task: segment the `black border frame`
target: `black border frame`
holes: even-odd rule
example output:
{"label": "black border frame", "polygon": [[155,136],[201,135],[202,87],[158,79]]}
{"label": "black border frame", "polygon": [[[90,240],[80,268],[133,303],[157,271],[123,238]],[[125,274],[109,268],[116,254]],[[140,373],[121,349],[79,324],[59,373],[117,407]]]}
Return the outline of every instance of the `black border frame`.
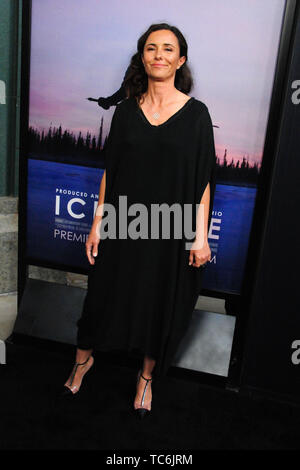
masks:
{"label": "black border frame", "polygon": [[252,297],[257,279],[257,271],[261,263],[262,249],[262,242],[267,224],[267,216],[270,205],[271,190],[273,183],[276,154],[280,138],[280,128],[283,116],[284,101],[288,82],[288,73],[291,61],[296,24],[298,4],[296,0],[286,0],[284,9],[276,64],[273,83],[262,161],[258,184],[248,248],[248,253],[245,265],[245,271],[241,289],[239,314],[236,319],[228,375],[227,388],[236,391],[240,388],[244,352],[247,339],[247,328],[249,321]]}
{"label": "black border frame", "polygon": [[[275,151],[278,144],[279,131],[282,114],[283,101],[287,82],[287,72],[291,58],[291,49],[297,3],[297,0],[285,0],[284,10],[271,98],[261,169],[258,184],[252,223],[249,239],[248,251],[241,290],[241,294],[234,294],[202,288],[201,295],[212,296],[232,301],[238,306],[230,361],[227,379],[227,388],[235,391],[239,389],[242,361],[252,294],[261,255],[261,242],[265,228],[266,217],[269,203],[270,191],[275,160]],[[21,87],[20,138],[19,166],[18,239],[18,308],[21,302],[28,276],[28,266],[33,265],[58,270],[77,273],[87,275],[87,270],[82,268],[75,268],[67,265],[43,262],[37,259],[26,257],[27,197],[27,185],[28,179],[27,166],[28,144],[30,69],[32,0],[22,0],[22,30]],[[201,374],[207,378],[213,374]]]}

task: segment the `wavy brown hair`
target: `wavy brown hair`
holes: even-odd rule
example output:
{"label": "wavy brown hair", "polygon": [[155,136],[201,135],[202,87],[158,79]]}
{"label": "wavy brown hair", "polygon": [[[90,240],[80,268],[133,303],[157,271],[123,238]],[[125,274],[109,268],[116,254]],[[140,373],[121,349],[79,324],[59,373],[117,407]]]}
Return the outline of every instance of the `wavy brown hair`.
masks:
{"label": "wavy brown hair", "polygon": [[183,35],[177,27],[164,23],[152,24],[145,33],[141,35],[137,42],[137,52],[132,57],[123,82],[127,97],[135,97],[139,102],[141,97],[146,91],[148,87],[148,77],[145,71],[141,57],[143,53],[145,44],[149,35],[154,31],[163,30],[171,30],[175,35],[177,37],[180,49],[180,57],[185,56],[186,60],[182,66],[176,71],[174,85],[177,89],[184,93],[189,93],[193,86],[193,81],[190,69],[187,64],[188,58],[188,45]]}

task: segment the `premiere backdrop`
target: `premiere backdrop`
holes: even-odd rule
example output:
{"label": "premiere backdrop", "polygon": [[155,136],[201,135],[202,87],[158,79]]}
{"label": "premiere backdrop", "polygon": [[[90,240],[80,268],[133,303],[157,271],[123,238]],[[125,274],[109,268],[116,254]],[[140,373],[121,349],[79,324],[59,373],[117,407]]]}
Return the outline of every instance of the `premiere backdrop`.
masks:
{"label": "premiere backdrop", "polygon": [[212,252],[212,260],[205,273],[203,287],[223,292],[239,293],[242,281],[266,131],[285,0],[190,0],[184,4],[179,0],[166,1],[114,0],[32,0],[29,132],[27,219],[27,262],[32,265],[36,261],[76,268],[89,266],[85,253],[85,244],[97,205],[99,189],[105,165],[102,151],[109,131],[111,119],[115,107],[105,110],[86,98],[109,97],[119,89],[131,57],[136,51],[137,39],[151,24],[165,22],[178,27],[186,38],[189,48],[188,63],[192,71],[195,85],[190,94],[207,105],[213,122],[217,157],[217,185],[209,241]]}

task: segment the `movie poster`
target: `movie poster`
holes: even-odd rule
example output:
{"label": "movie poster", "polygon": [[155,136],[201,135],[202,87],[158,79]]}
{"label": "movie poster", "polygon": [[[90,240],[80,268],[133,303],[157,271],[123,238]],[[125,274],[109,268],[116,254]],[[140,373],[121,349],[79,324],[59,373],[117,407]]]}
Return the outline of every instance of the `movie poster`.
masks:
{"label": "movie poster", "polygon": [[203,287],[222,292],[239,293],[243,277],[266,131],[285,2],[284,0],[209,0],[189,0],[184,7],[180,0],[142,2],[135,0],[120,1],[86,0],[32,0],[29,130],[30,146],[28,157],[27,236],[27,260],[31,265],[35,262],[68,266],[70,271],[74,268],[88,268],[89,264],[85,252],[85,245],[97,206],[100,184],[105,167],[104,148],[116,104],[126,98],[122,94],[122,82],[131,57],[136,51],[137,40],[151,24],[165,22],[179,28],[188,42],[188,62],[193,75],[194,87],[189,94],[207,105],[213,122],[217,161],[217,184],[209,236],[212,258],[205,272]]}

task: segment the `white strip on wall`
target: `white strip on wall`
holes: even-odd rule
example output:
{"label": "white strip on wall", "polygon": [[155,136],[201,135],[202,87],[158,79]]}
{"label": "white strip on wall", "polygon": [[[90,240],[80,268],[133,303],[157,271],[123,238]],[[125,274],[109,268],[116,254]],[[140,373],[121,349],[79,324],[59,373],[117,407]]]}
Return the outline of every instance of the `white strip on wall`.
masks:
{"label": "white strip on wall", "polygon": [[6,347],[5,343],[1,340],[0,341],[0,364],[6,364]]}
{"label": "white strip on wall", "polygon": [[6,104],[6,95],[5,82],[1,80],[0,81],[0,104]]}

